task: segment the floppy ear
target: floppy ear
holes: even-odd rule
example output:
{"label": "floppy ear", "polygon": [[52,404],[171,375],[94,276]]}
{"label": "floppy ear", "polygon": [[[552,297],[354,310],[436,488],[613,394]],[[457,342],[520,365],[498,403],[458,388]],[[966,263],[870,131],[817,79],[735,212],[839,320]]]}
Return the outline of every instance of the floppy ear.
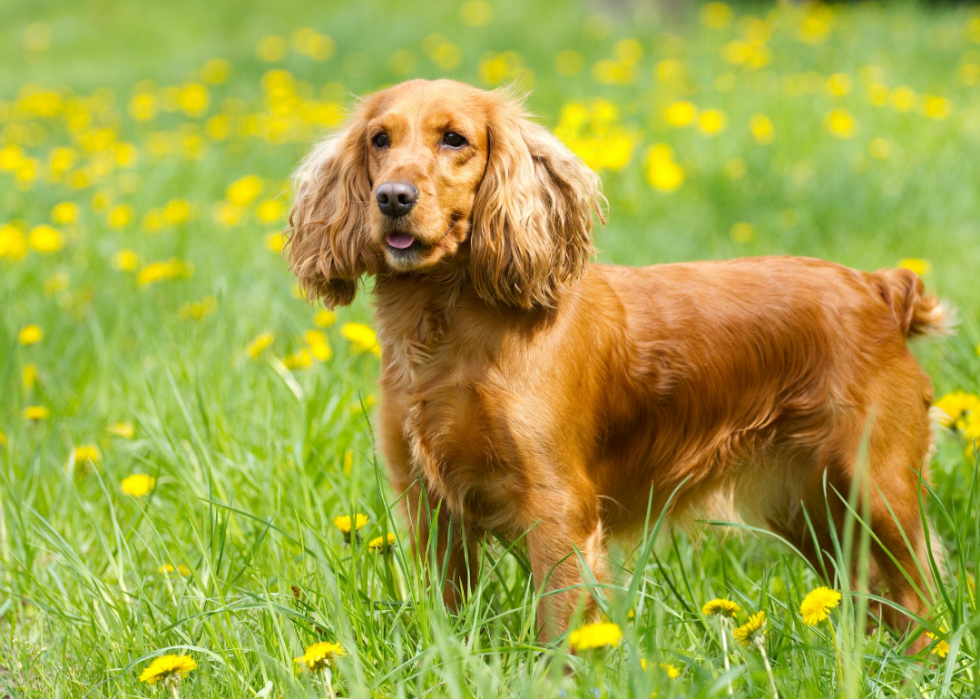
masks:
{"label": "floppy ear", "polygon": [[351,117],[347,127],[316,147],[305,159],[294,175],[295,200],[290,213],[286,253],[291,268],[309,299],[321,299],[328,308],[350,304],[354,298],[359,278],[363,273],[374,273],[374,260],[368,251],[367,210],[371,189],[367,165],[366,126],[362,108]]}
{"label": "floppy ear", "polygon": [[603,199],[598,176],[547,130],[529,120],[520,105],[499,97],[490,114],[488,133],[489,156],[486,172],[475,197],[470,262],[472,280],[476,291],[488,303],[530,308],[537,306],[553,306],[561,290],[580,277],[595,251],[592,241],[593,213],[604,223]]}

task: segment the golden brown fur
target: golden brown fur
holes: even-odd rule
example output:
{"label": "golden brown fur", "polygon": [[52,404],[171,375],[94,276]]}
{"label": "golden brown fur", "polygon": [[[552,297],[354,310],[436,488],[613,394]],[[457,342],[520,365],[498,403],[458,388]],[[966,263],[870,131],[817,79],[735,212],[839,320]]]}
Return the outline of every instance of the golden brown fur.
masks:
{"label": "golden brown fur", "polygon": [[[871,486],[863,485],[875,534],[921,589],[915,563],[925,551],[918,505],[918,476],[930,453],[930,382],[906,347],[906,338],[943,329],[943,311],[914,274],[903,269],[865,273],[814,259],[781,257],[629,268],[591,263],[593,217],[603,217],[603,201],[596,176],[508,97],[448,81],[412,81],[374,94],[359,104],[345,129],[314,151],[299,171],[289,250],[293,270],[310,296],[332,306],[351,303],[361,275],[375,274],[376,321],[383,350],[379,435],[392,482],[423,545],[436,535],[440,562],[448,551],[447,603],[456,604],[477,557],[460,543],[463,529],[471,547],[485,529],[526,539],[536,583],[554,591],[582,582],[576,548],[597,576],[604,576],[606,539],[642,526],[651,494],[656,514],[677,488],[676,517],[699,509],[707,502],[727,502],[747,519],[776,530],[816,562],[832,546],[822,479],[846,496],[866,436]],[[391,181],[410,182],[420,193],[410,215],[387,219],[373,203],[376,187]],[[890,557],[876,548],[877,585],[910,610],[922,608],[918,596]],[[540,613],[548,635],[563,632],[578,595],[564,592],[546,597]],[[436,533],[415,519],[424,484],[430,507],[442,502]],[[392,235],[411,235],[415,243],[407,253],[391,248]],[[845,508],[832,496],[829,508],[839,527]],[[449,130],[466,138],[462,149],[446,146]],[[807,530],[805,510],[817,529],[817,547]],[[902,526],[896,525],[878,489]]]}

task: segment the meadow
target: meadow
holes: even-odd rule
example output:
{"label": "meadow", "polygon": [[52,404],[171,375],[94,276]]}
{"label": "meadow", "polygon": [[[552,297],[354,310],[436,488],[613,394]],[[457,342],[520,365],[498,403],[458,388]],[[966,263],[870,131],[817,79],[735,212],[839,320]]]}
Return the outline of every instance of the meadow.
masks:
{"label": "meadow", "polygon": [[[690,5],[665,15],[639,3],[433,2],[408,9],[392,0],[245,5],[228,1],[146,3],[3,1],[0,41],[0,697],[651,697],[980,697],[980,625],[973,581],[980,572],[980,466],[972,443],[980,435],[980,9],[898,3]],[[371,433],[379,359],[368,293],[334,314],[303,300],[281,254],[290,199],[288,176],[307,149],[341,121],[354,96],[411,77],[442,76],[490,88],[507,84],[529,92],[528,107],[602,176],[612,215],[597,237],[601,260],[631,265],[767,254],[813,255],[867,270],[904,264],[960,309],[958,335],[915,345],[945,414],[924,506],[938,539],[929,614],[904,635],[881,627],[869,613],[873,595],[834,573],[824,581],[791,548],[737,523],[706,522],[698,535],[668,530],[653,512],[649,536],[613,552],[614,581],[594,590],[609,626],[545,645],[536,640],[535,591],[520,543],[489,540],[481,551],[483,574],[458,613],[449,613],[420,573]],[[842,596],[822,621],[800,613],[806,593],[826,583]],[[837,564],[867,556],[868,534],[839,540]],[[731,631],[755,620],[744,646]],[[927,631],[928,646],[915,655],[905,651]],[[151,665],[169,654],[183,658],[176,666]],[[705,608],[716,597],[738,605]]]}

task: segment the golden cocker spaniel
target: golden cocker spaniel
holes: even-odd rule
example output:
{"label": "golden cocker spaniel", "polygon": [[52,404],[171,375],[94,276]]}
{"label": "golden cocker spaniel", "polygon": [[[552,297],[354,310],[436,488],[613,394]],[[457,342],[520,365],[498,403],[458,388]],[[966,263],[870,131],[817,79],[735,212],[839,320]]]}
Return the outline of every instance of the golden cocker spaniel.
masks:
{"label": "golden cocker spaniel", "polygon": [[[906,346],[907,338],[944,331],[947,311],[908,269],[887,269],[870,274],[810,258],[776,257],[631,268],[593,263],[592,223],[605,217],[598,176],[508,96],[445,80],[416,80],[379,91],[360,102],[342,130],[314,150],[299,169],[287,251],[293,270],[309,296],[331,307],[352,303],[361,276],[373,274],[375,315],[382,352],[380,443],[391,477],[422,547],[434,536],[438,561],[448,561],[445,601],[456,605],[476,573],[474,544],[485,529],[513,538],[524,534],[536,584],[555,593],[543,597],[538,617],[547,638],[563,632],[581,595],[583,561],[600,580],[607,576],[606,539],[642,528],[650,505],[655,516],[669,503],[670,518],[689,517],[712,508],[774,530],[819,564],[846,518],[843,500],[825,497],[824,480],[847,498],[865,445],[868,467],[858,486],[870,509],[876,586],[910,611],[922,609],[920,567],[927,546],[919,513],[920,475],[932,451],[930,382]],[[421,498],[440,514],[417,518]],[[883,611],[897,624],[902,616],[888,607]]]}

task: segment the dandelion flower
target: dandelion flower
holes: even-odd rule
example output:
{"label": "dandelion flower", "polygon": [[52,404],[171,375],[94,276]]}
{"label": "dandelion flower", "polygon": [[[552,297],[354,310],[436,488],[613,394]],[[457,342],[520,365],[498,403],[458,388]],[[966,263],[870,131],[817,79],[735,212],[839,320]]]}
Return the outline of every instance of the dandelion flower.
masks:
{"label": "dandelion flower", "polygon": [[300,657],[294,659],[294,661],[299,667],[296,669],[306,669],[312,672],[320,671],[329,668],[333,663],[336,658],[346,655],[346,652],[340,644],[329,642],[318,642],[307,647],[304,654]]}
{"label": "dandelion flower", "polygon": [[569,634],[569,643],[573,650],[579,652],[584,650],[609,646],[618,646],[622,639],[622,633],[620,627],[614,623],[596,623],[583,626]]}
{"label": "dandelion flower", "polygon": [[341,329],[341,334],[354,345],[355,349],[360,352],[371,352],[380,355],[380,348],[375,331],[367,325],[359,323],[345,323]]}
{"label": "dandelion flower", "polygon": [[677,127],[684,127],[693,123],[697,116],[697,107],[691,102],[682,100],[673,103],[664,111],[664,118],[670,126]]}
{"label": "dandelion flower", "polygon": [[26,326],[21,329],[18,335],[18,340],[20,344],[26,346],[35,344],[41,341],[44,335],[43,331],[39,326],[31,324]]}
{"label": "dandelion flower", "polygon": [[801,604],[800,612],[805,624],[814,626],[828,618],[829,612],[838,606],[842,598],[840,593],[825,587],[819,587],[807,594]]}
{"label": "dandelion flower", "polygon": [[287,369],[292,370],[309,368],[312,365],[313,357],[309,349],[303,348],[298,351],[283,358],[283,364]]}
{"label": "dandelion flower", "polygon": [[766,621],[765,614],[763,610],[750,617],[747,623],[733,630],[733,635],[736,640],[744,646],[748,647],[752,645],[757,638],[761,638],[762,631]]}
{"label": "dandelion flower", "polygon": [[332,356],[332,351],[326,336],[323,332],[315,330],[309,330],[304,333],[304,337],[314,358],[319,361],[328,361]]}
{"label": "dandelion flower", "polygon": [[714,135],[719,133],[727,128],[728,120],[727,115],[719,109],[706,109],[698,115],[698,127],[705,135]]}
{"label": "dandelion flower", "polygon": [[920,276],[926,275],[931,271],[932,267],[931,263],[927,260],[918,258],[907,258],[899,261],[898,266],[911,271]]}
{"label": "dandelion flower", "polygon": [[45,406],[29,406],[24,409],[23,414],[24,418],[28,420],[35,421],[43,420],[49,417],[50,411]]}
{"label": "dandelion flower", "polygon": [[140,681],[150,685],[154,685],[159,682],[163,682],[165,686],[176,684],[199,666],[191,656],[170,654],[155,659],[139,676]]}
{"label": "dandelion flower", "polygon": [[122,480],[120,487],[123,493],[136,497],[143,497],[155,488],[156,479],[146,474],[134,474]]}
{"label": "dandelion flower", "polygon": [[[962,391],[957,391],[943,396],[935,402],[935,406],[944,414],[940,422],[945,427],[954,428],[965,414],[976,411],[980,413],[980,396]],[[980,346],[977,351],[980,353]]]}
{"label": "dandelion flower", "polygon": [[162,575],[169,575],[175,572],[184,577],[189,576],[191,571],[185,564],[178,564],[176,567],[169,563],[167,563],[158,567],[157,572]]}
{"label": "dandelion flower", "polygon": [[120,423],[115,423],[107,428],[107,432],[111,435],[125,439],[131,439],[134,437],[135,431],[133,424],[128,422],[118,422]]}
{"label": "dandelion flower", "polygon": [[45,224],[43,224],[33,228],[28,235],[28,242],[31,247],[39,253],[46,254],[56,252],[62,249],[63,245],[62,237],[59,231],[53,227]]}
{"label": "dandelion flower", "polygon": [[315,314],[314,319],[315,325],[322,328],[328,328],[336,322],[336,315],[334,312],[327,309],[322,309]]}
{"label": "dandelion flower", "polygon": [[22,383],[25,389],[29,390],[33,389],[36,384],[38,375],[38,366],[32,363],[28,363],[23,367],[22,374]]}
{"label": "dandelion flower", "polygon": [[[676,680],[681,674],[681,670],[674,665],[673,664],[661,662],[659,666],[667,675],[669,679]],[[642,671],[646,672],[648,667],[648,663],[646,660],[641,658],[640,662]]]}
{"label": "dandelion flower", "polygon": [[273,333],[267,332],[259,335],[250,343],[246,349],[246,353],[253,359],[258,359],[266,349],[273,344],[275,337]]}
{"label": "dandelion flower", "polygon": [[941,658],[946,658],[950,649],[949,643],[930,632],[927,632],[927,636],[933,641],[938,641],[932,649],[931,654],[939,656]]}
{"label": "dandelion flower", "polygon": [[[345,534],[350,534],[352,530],[352,518],[347,515],[332,518],[333,523],[335,527]],[[353,523],[353,531],[357,531],[367,524],[369,519],[366,515],[358,513],[355,516]]]}
{"label": "dandelion flower", "polygon": [[379,536],[373,539],[368,543],[368,548],[373,551],[384,552],[388,550],[396,544],[396,535],[392,532],[388,532],[387,538]]}
{"label": "dandelion flower", "polygon": [[849,139],[854,135],[857,126],[854,117],[846,110],[842,108],[838,108],[830,111],[825,118],[825,126],[830,133],[836,137],[842,139]]}
{"label": "dandelion flower", "polygon": [[90,461],[97,464],[100,460],[100,454],[97,447],[92,444],[86,444],[76,447],[73,451],[74,458],[76,462],[83,462]]}
{"label": "dandelion flower", "polygon": [[135,271],[139,267],[140,261],[139,255],[134,251],[130,249],[121,249],[111,256],[110,263],[113,268],[120,271],[129,272]]}
{"label": "dandelion flower", "polygon": [[736,603],[727,599],[714,599],[706,603],[702,608],[702,614],[706,616],[720,616],[732,618],[741,610],[740,606]]}

